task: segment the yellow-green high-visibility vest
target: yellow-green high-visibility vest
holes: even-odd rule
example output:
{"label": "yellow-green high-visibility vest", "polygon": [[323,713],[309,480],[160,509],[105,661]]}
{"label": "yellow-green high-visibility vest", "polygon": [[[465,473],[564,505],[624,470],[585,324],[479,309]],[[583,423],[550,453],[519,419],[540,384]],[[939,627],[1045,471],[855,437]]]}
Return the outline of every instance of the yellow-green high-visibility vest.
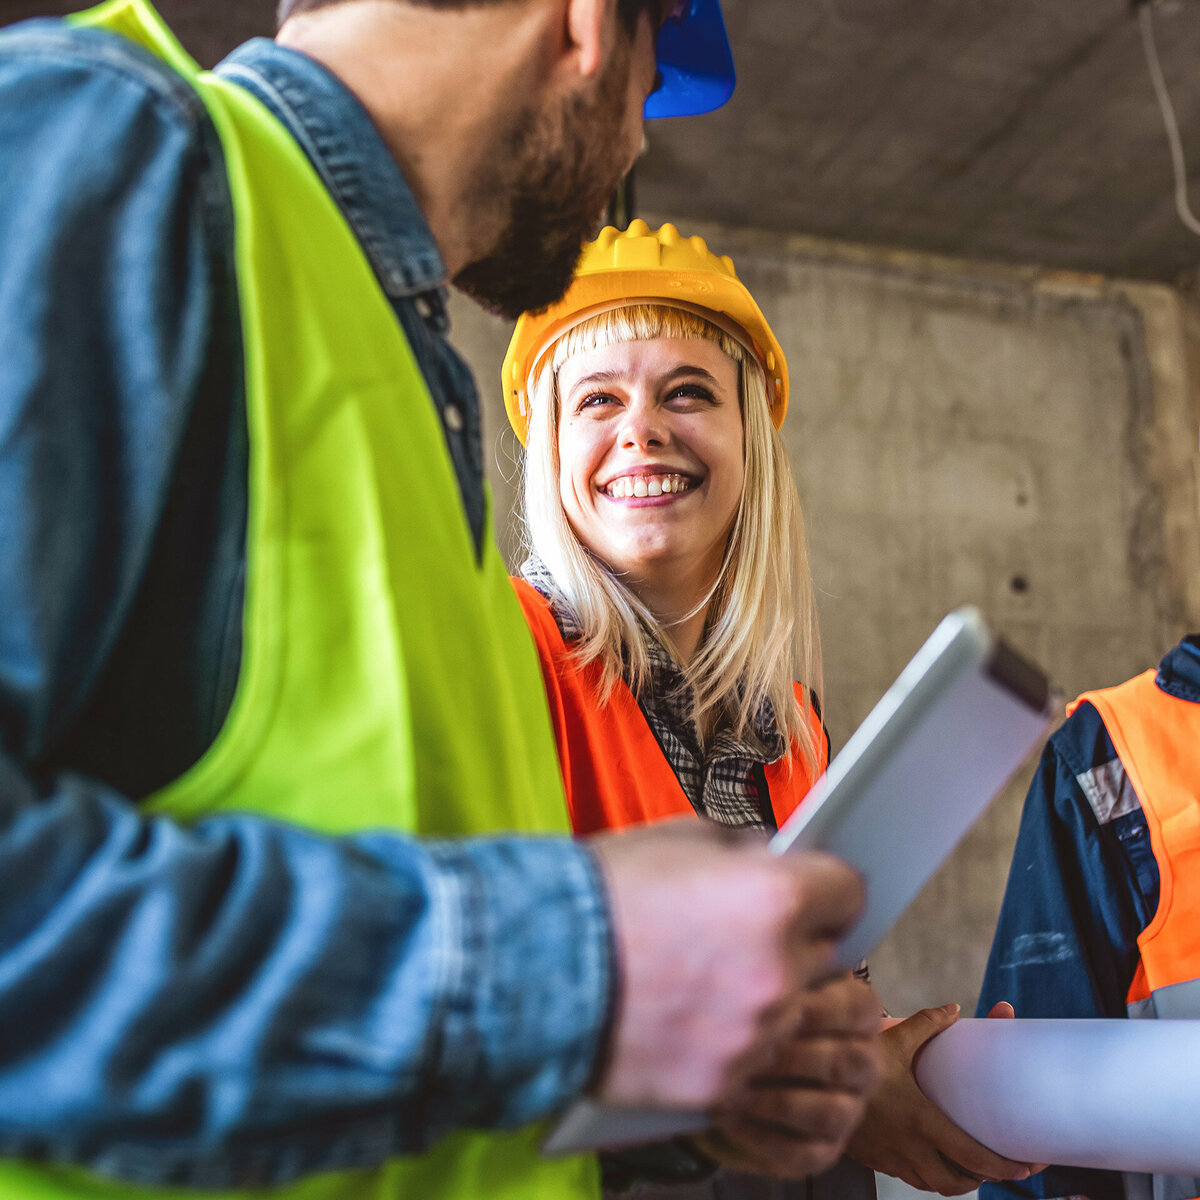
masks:
{"label": "yellow-green high-visibility vest", "polygon": [[[334,834],[384,827],[442,837],[503,830],[567,833],[566,808],[537,657],[489,525],[481,562],[476,553],[437,413],[398,321],[349,227],[291,136],[249,92],[199,69],[144,0],[114,0],[73,19],[126,36],[160,56],[193,86],[211,115],[223,147],[234,206],[237,280],[243,330],[250,465],[243,662],[231,710],[216,740],[197,765],[148,801],[151,810],[187,821],[224,811],[252,811]],[[537,1154],[539,1127],[511,1133],[457,1132],[423,1156],[394,1159],[375,1169],[317,1175],[281,1188],[245,1187],[237,1196],[292,1200],[569,1200],[599,1196],[598,1171],[593,1157],[546,1161]],[[218,1193],[106,1182],[85,1171],[10,1160],[0,1163],[2,1200],[206,1200]]]}

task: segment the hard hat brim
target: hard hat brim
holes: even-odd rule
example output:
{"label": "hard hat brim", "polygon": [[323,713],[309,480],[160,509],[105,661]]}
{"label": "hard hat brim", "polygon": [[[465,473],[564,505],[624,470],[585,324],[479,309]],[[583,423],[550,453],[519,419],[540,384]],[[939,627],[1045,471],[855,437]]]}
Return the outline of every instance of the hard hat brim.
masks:
{"label": "hard hat brim", "polygon": [[[709,304],[697,304],[681,298],[696,290],[688,285],[685,272],[668,272],[649,277],[637,272],[611,273],[599,278],[577,278],[571,290],[569,309],[522,316],[502,367],[505,405],[509,420],[521,443],[525,443],[529,410],[528,382],[541,366],[547,350],[569,330],[599,313],[645,304],[682,308],[697,314],[736,338],[753,356],[764,370],[772,422],[779,428],[787,411],[788,381],[786,361],[774,335],[753,298],[738,280],[718,281],[716,295],[709,277],[702,277],[701,286],[708,292]],[[681,296],[672,295],[662,287],[664,274],[683,284]]]}
{"label": "hard hat brim", "polygon": [[656,57],[661,83],[647,98],[644,109],[645,118],[697,115],[715,110],[727,102],[736,87],[734,62],[723,19],[719,0],[685,0],[683,11],[666,19],[657,36]]}
{"label": "hard hat brim", "polygon": [[684,238],[670,222],[653,232],[643,220],[635,219],[624,232],[610,226],[584,247],[570,287],[559,301],[543,309],[522,313],[515,326],[501,370],[505,406],[513,429],[521,443],[525,443],[531,399],[529,389],[547,351],[569,330],[599,313],[645,304],[681,308],[695,313],[733,337],[757,360],[764,373],[771,419],[778,429],[788,409],[788,367],[778,340],[750,292],[738,277],[732,259],[715,255],[700,236]]}

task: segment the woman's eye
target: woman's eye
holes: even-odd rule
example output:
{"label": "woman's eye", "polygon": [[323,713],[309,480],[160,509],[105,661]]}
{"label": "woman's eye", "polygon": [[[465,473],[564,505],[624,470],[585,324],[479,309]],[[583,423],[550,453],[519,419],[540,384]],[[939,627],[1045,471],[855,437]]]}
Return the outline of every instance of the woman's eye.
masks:
{"label": "woman's eye", "polygon": [[668,395],[668,400],[688,402],[714,403],[713,393],[709,389],[697,384],[685,384],[672,389]]}
{"label": "woman's eye", "polygon": [[615,397],[605,393],[593,393],[585,396],[579,401],[576,407],[576,412],[581,412],[591,409],[600,409],[617,403]]}

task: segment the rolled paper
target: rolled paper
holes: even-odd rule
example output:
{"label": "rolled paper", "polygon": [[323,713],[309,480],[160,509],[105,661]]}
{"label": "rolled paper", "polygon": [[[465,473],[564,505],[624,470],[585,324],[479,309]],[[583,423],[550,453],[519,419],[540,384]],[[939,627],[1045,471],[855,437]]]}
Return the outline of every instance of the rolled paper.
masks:
{"label": "rolled paper", "polygon": [[927,1044],[916,1061],[915,1074],[921,1090],[967,1133],[996,1152],[1017,1161],[1168,1175],[1200,1176],[1200,1020],[1124,1020],[962,1019]]}

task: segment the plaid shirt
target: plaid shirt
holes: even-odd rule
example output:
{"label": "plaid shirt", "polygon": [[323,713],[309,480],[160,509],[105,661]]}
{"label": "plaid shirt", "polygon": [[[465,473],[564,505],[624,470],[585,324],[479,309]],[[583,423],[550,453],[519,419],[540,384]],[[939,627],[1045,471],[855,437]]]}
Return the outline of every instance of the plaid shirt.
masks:
{"label": "plaid shirt", "polygon": [[[665,646],[648,630],[650,669],[648,681],[636,697],[643,714],[696,813],[724,826],[748,828],[775,828],[775,823],[764,774],[764,766],[781,758],[787,748],[777,728],[771,703],[764,700],[752,724],[758,745],[728,728],[720,729],[708,747],[702,748],[695,722],[691,719],[689,690],[681,670]],[[565,642],[579,640],[582,632],[574,613],[563,603],[556,590],[552,576],[534,555],[521,566],[524,578],[548,600]]]}

